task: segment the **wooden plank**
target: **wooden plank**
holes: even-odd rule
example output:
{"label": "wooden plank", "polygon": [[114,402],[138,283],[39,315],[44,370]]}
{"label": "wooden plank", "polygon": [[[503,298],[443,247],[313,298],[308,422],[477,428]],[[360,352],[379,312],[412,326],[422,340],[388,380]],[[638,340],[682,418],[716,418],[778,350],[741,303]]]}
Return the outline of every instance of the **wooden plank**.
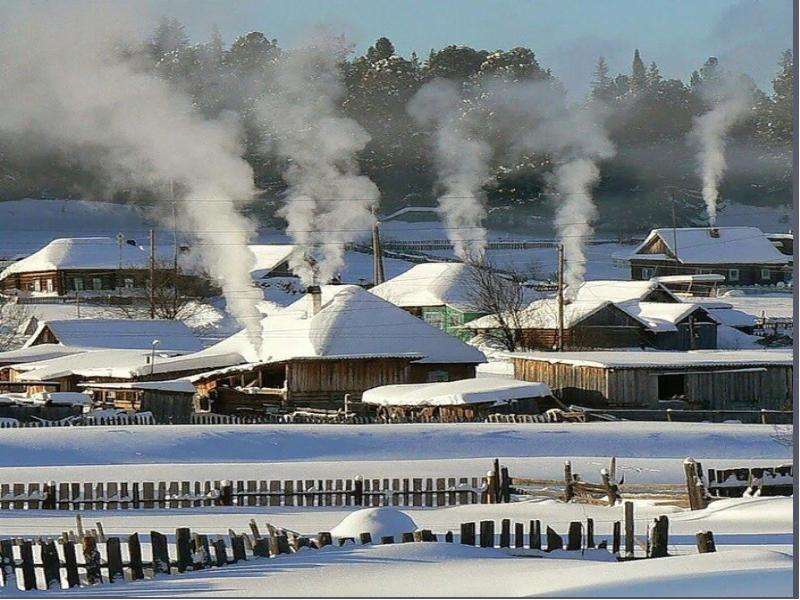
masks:
{"label": "wooden plank", "polygon": [[475,544],[475,522],[470,522],[468,523],[462,523],[460,530],[460,543],[465,545],[474,546]]}
{"label": "wooden plank", "polygon": [[304,480],[296,480],[295,485],[295,489],[297,494],[296,499],[296,506],[304,506],[306,495],[302,492],[304,492]]}
{"label": "wooden plank", "polygon": [[[29,483],[27,493],[29,498],[33,497],[39,493],[40,489],[40,484],[36,483]],[[37,510],[41,507],[41,500],[29,500],[27,503],[27,508]]]}
{"label": "wooden plank", "polygon": [[119,537],[108,537],[106,543],[106,551],[108,571],[109,584],[115,580],[125,581],[124,580],[123,562]]}
{"label": "wooden plank", "polygon": [[152,563],[154,574],[162,573],[166,574],[170,574],[170,563],[169,550],[166,536],[156,531],[150,531],[150,537],[151,543]]}
{"label": "wooden plank", "polygon": [[290,480],[283,481],[284,501],[284,506],[295,506],[295,496],[294,481]]}
{"label": "wooden plank", "polygon": [[413,478],[412,481],[413,491],[415,492],[412,496],[412,506],[418,507],[423,505],[422,486],[422,478]]}
{"label": "wooden plank", "polygon": [[0,500],[0,508],[4,510],[9,508],[10,504],[8,498],[11,492],[10,485],[8,484],[0,484],[0,497],[3,500]]}
{"label": "wooden plank", "polygon": [[[14,497],[22,497],[25,493],[25,484],[20,483],[16,483],[12,485],[12,489]],[[21,500],[15,500],[13,503],[13,509],[21,510],[25,508],[25,501]]]}
{"label": "wooden plank", "polygon": [[[459,491],[456,496],[457,498],[456,502],[459,504],[468,504],[470,501],[470,494],[466,491]],[[464,477],[458,479],[459,486],[468,486],[470,482],[468,478]]]}
{"label": "wooden plank", "polygon": [[131,501],[127,500],[130,496],[130,487],[128,482],[120,482],[118,486],[120,498],[119,507],[121,509],[126,509],[130,508]]}
{"label": "wooden plank", "polygon": [[51,540],[45,543],[40,541],[41,562],[43,566],[43,570],[45,589],[49,589],[54,586],[57,590],[61,588],[60,561],[57,549],[54,541]]}
{"label": "wooden plank", "polygon": [[529,549],[541,550],[541,522],[538,520],[531,520],[529,523]]}
{"label": "wooden plank", "polygon": [[334,483],[334,489],[336,490],[336,494],[334,496],[334,506],[342,506],[344,503],[344,497],[343,493],[344,487],[344,483],[342,479],[337,479]]}
{"label": "wooden plank", "polygon": [[446,505],[446,495],[444,491],[446,488],[446,478],[437,478],[435,482],[436,488],[438,491],[435,497],[435,506],[439,507]]}
{"label": "wooden plank", "polygon": [[74,542],[70,540],[63,544],[64,562],[65,563],[66,579],[68,588],[77,587],[80,585],[80,580],[77,560]]}
{"label": "wooden plank", "polygon": [[95,510],[102,510],[106,508],[105,497],[105,486],[103,482],[98,482],[95,486],[95,495],[94,497],[95,501],[93,506]]}
{"label": "wooden plank", "polygon": [[101,558],[97,543],[94,537],[90,536],[85,536],[82,543],[83,549],[84,566],[86,574],[86,580],[89,585],[102,583]]}
{"label": "wooden plank", "polygon": [[391,490],[392,492],[389,496],[389,500],[391,505],[395,506],[401,503],[401,499],[400,494],[394,492],[402,491],[401,485],[401,481],[398,477],[392,480],[391,485]]}
{"label": "wooden plank", "polygon": [[433,478],[426,478],[425,483],[425,488],[426,492],[424,496],[424,506],[429,507],[435,506],[434,501],[434,496],[433,492],[434,488]]}
{"label": "wooden plank", "polygon": [[[305,506],[318,506],[316,497],[310,493],[305,494]],[[305,480],[305,491],[313,490],[315,486],[314,480]]]}
{"label": "wooden plank", "polygon": [[211,543],[214,549],[215,561],[215,566],[220,567],[227,565],[228,561],[227,552],[224,539],[220,538]]}
{"label": "wooden plank", "polygon": [[128,551],[131,580],[139,580],[144,578],[144,574],[142,560],[141,547],[138,533],[134,533],[128,536]]}
{"label": "wooden plank", "polygon": [[92,510],[92,503],[91,501],[94,497],[92,484],[86,481],[83,485],[83,498],[80,504],[80,508],[87,510]]}
{"label": "wooden plank", "polygon": [[29,540],[23,540],[19,543],[20,555],[20,565],[22,576],[22,589],[27,591],[36,589],[36,576],[32,542]]}
{"label": "wooden plank", "polygon": [[142,506],[146,509],[150,508],[154,508],[155,504],[155,484],[152,482],[142,482]]}
{"label": "wooden plank", "polygon": [[514,528],[514,548],[524,548],[524,523],[515,523]]}
{"label": "wooden plank", "polygon": [[386,477],[382,482],[381,490],[383,491],[383,495],[381,497],[381,505],[383,506],[392,505],[392,496],[391,492],[392,488],[390,480]]}
{"label": "wooden plank", "polygon": [[501,522],[500,545],[501,548],[506,548],[510,547],[511,527],[510,519],[502,519]]}
{"label": "wooden plank", "polygon": [[182,573],[186,571],[188,567],[192,565],[191,536],[190,528],[177,528],[175,536],[176,542],[177,559],[176,562],[178,572]]}
{"label": "wooden plank", "polygon": [[258,485],[259,496],[257,499],[257,506],[265,506],[269,505],[269,500],[266,494],[269,492],[269,488],[268,481],[264,480],[259,480]]}
{"label": "wooden plank", "polygon": [[269,497],[269,506],[280,506],[281,500],[280,496],[281,488],[281,482],[278,480],[269,480],[269,490],[271,495]]}
{"label": "wooden plank", "polygon": [[257,486],[257,482],[254,480],[247,480],[246,485],[247,497],[245,498],[245,502],[240,503],[243,505],[250,506],[254,506],[258,504],[255,494],[258,491]]}
{"label": "wooden plank", "polygon": [[632,502],[626,501],[624,504],[624,516],[625,538],[625,553],[627,557],[633,557],[634,553],[634,536],[635,532],[634,523],[634,507]]}
{"label": "wooden plank", "polygon": [[480,546],[493,548],[495,543],[494,536],[494,521],[486,520],[480,522]]}
{"label": "wooden plank", "polygon": [[411,484],[408,478],[404,478],[402,481],[402,488],[403,492],[402,499],[403,497],[402,506],[410,506],[411,498],[409,492],[411,489]]}

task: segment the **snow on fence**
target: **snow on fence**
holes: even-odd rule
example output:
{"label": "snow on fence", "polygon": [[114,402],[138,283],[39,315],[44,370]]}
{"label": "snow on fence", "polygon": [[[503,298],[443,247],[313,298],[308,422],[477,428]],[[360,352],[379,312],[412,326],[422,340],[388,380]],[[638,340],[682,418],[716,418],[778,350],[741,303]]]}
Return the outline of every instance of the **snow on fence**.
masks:
{"label": "snow on fence", "polygon": [[741,497],[745,495],[774,496],[780,495],[785,496],[793,495],[793,465],[788,464],[775,467],[749,467],[722,469],[708,469],[708,492],[717,497]]}
{"label": "snow on fence", "polygon": [[[281,555],[327,547],[418,542],[440,542],[501,549],[512,555],[600,560],[626,560],[668,557],[669,524],[667,516],[660,516],[649,525],[645,538],[635,538],[632,503],[626,503],[624,549],[621,522],[614,522],[611,540],[605,539],[595,543],[594,520],[571,522],[565,539],[552,527],[546,526],[544,547],[542,543],[542,523],[531,519],[527,524],[506,519],[501,519],[498,537],[493,520],[461,523],[458,534],[449,531],[440,536],[429,530],[418,530],[374,540],[368,531],[353,537],[336,538],[328,531],[310,537],[266,524],[268,535],[262,535],[255,520],[250,521],[251,534],[228,531],[229,548],[224,537],[192,533],[189,528],[176,528],[174,536],[174,552],[170,548],[167,535],[154,531],[149,532],[150,558],[144,561],[139,533],[126,536],[127,560],[123,560],[123,541],[118,537],[105,537],[101,523],[86,533],[78,516],[77,531],[64,532],[59,539],[7,539],[0,541],[0,589],[41,590],[78,587],[150,579],[161,576],[222,567],[252,560],[273,559]],[[715,548],[712,532],[698,532],[697,541],[699,552],[714,552]],[[634,555],[637,544],[641,549],[638,556]]]}
{"label": "snow on fence", "polygon": [[316,507],[341,506],[392,506],[431,507],[450,506],[488,502],[498,496],[488,489],[491,477],[479,478],[475,477],[367,479],[357,477],[352,479],[307,480],[277,480],[122,482],[65,482],[0,484],[0,509],[35,510],[39,509],[60,510],[101,510],[171,508],[182,508],[206,506],[271,506]]}

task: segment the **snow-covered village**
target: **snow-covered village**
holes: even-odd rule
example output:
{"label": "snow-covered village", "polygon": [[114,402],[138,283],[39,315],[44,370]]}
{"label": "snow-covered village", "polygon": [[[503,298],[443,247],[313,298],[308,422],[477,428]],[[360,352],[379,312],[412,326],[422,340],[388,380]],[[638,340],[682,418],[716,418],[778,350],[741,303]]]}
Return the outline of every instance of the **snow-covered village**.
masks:
{"label": "snow-covered village", "polygon": [[605,1],[553,0],[341,0],[131,0],[6,0],[0,3],[0,597],[797,597],[795,296],[797,207],[796,4],[789,0]]}

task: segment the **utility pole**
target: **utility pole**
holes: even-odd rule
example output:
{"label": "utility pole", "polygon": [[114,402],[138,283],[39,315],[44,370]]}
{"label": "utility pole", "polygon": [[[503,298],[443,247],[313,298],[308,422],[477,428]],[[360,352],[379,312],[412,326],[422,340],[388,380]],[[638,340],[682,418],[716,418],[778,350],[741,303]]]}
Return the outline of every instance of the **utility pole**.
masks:
{"label": "utility pole", "polygon": [[385,276],[379,227],[380,227],[380,222],[376,220],[373,226],[372,238],[373,252],[373,275],[374,285],[379,285],[385,281]]}
{"label": "utility pole", "polygon": [[676,263],[676,267],[679,259],[678,256],[677,229],[676,223],[677,221],[676,216],[675,201],[675,197],[674,190],[670,190],[670,194],[672,207],[672,217],[673,239],[673,246]]}
{"label": "utility pole", "polygon": [[150,247],[149,284],[150,319],[155,319],[155,232],[152,228],[149,233]]}
{"label": "utility pole", "polygon": [[563,244],[559,244],[558,249],[558,351],[562,352],[564,349],[564,248]]}
{"label": "utility pole", "polygon": [[170,178],[170,193],[172,209],[173,229],[173,242],[174,246],[173,251],[173,312],[177,312],[178,300],[178,258],[179,252],[177,226],[177,212],[174,188],[174,180]]}

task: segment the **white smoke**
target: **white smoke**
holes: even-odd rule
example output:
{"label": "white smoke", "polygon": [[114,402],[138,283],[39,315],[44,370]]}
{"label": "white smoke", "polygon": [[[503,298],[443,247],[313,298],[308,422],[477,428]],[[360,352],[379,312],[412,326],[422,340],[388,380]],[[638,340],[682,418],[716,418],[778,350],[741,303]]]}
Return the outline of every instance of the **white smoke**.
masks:
{"label": "white smoke", "polygon": [[249,272],[255,260],[247,245],[255,227],[239,213],[240,206],[254,195],[253,175],[249,166],[242,158],[237,126],[233,120],[209,121],[199,118],[189,99],[170,88],[166,82],[140,68],[127,50],[141,45],[123,12],[109,10],[107,4],[92,5],[91,10],[77,10],[74,5],[26,5],[7,17],[0,43],[0,134],[17,137],[34,147],[62,153],[107,177],[110,190],[132,187],[164,191],[172,181],[182,193],[178,200],[183,229],[196,233],[204,263],[214,277],[220,280],[231,313],[246,327],[256,348],[260,345],[259,316],[255,302],[261,297],[251,283]]}
{"label": "white smoke", "polygon": [[752,104],[753,99],[752,92],[744,86],[729,78],[723,78],[719,82],[705,86],[702,91],[702,95],[711,105],[710,110],[694,119],[693,128],[691,135],[698,147],[698,173],[702,179],[702,192],[710,225],[714,226],[716,222],[719,184],[726,169],[725,151],[726,147],[726,136],[730,129],[746,115]]}
{"label": "white smoke", "polygon": [[463,99],[459,86],[447,80],[438,79],[424,85],[409,102],[408,111],[414,119],[423,126],[434,128],[433,140],[438,183],[444,191],[438,197],[439,208],[450,240],[453,244],[456,255],[463,259],[474,258],[482,253],[486,244],[486,232],[482,224],[485,215],[483,186],[490,174],[491,148],[478,134],[462,110]]}
{"label": "white smoke", "polygon": [[595,103],[582,106],[569,106],[562,91],[546,81],[533,82],[492,82],[487,88],[484,100],[491,109],[497,128],[511,139],[512,154],[517,156],[529,153],[544,153],[549,155],[556,167],[547,182],[550,194],[557,200],[555,223],[565,254],[565,278],[567,297],[573,296],[582,283],[586,270],[585,244],[593,232],[592,222],[598,213],[592,197],[592,190],[599,180],[600,174],[597,163],[614,155],[615,149],[603,124],[603,107]]}
{"label": "white smoke", "polygon": [[268,127],[272,137],[268,146],[287,161],[284,180],[288,183],[287,201],[280,213],[288,223],[287,231],[304,252],[293,255],[289,265],[305,284],[329,282],[344,265],[345,245],[366,235],[371,229],[375,218],[371,210],[379,200],[379,189],[369,178],[360,174],[356,157],[369,141],[369,135],[357,122],[340,114],[339,103],[344,91],[339,65],[344,56],[342,40],[323,37],[322,44],[291,51],[276,67],[271,92],[260,100],[257,109],[261,119]]}

